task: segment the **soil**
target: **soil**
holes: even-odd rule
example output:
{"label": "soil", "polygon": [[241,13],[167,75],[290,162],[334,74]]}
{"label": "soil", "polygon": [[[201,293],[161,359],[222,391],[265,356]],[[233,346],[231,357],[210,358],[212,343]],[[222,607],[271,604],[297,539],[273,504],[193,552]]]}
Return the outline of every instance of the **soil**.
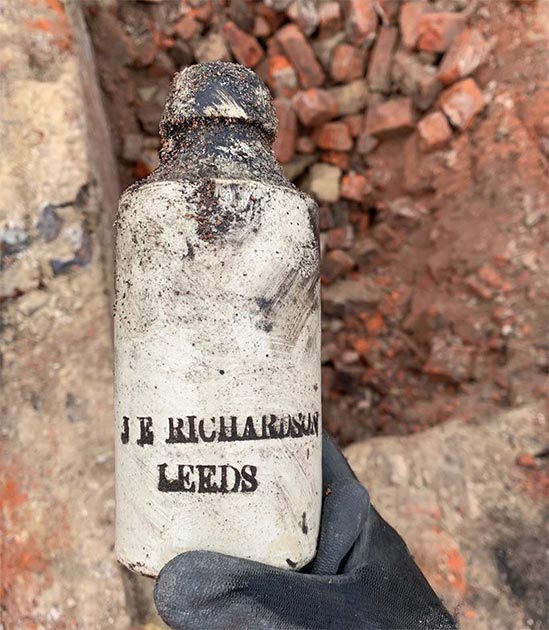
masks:
{"label": "soil", "polygon": [[[359,203],[343,199],[324,205],[321,223],[325,243],[334,229],[350,226],[354,238],[349,250],[353,267],[323,289],[323,392],[325,425],[344,445],[376,434],[408,434],[457,417],[467,421],[543,397],[548,370],[546,326],[547,274],[547,224],[549,132],[547,60],[544,3],[490,0],[477,3],[470,21],[492,45],[488,61],[473,74],[488,104],[465,131],[457,131],[444,150],[426,153],[419,148],[417,132],[408,132],[385,139],[363,157],[353,149],[349,152],[350,163],[365,170],[372,190],[366,202]],[[181,18],[181,3],[87,1],[87,18],[96,55],[99,76],[113,137],[122,189],[152,172],[159,147],[158,122],[173,73],[194,60],[194,51],[203,36],[218,29],[239,4],[253,12],[260,3],[237,2],[212,4],[195,0],[189,4],[197,14],[198,33],[191,42],[179,38],[173,27]],[[353,295],[349,288],[361,281],[369,297]],[[262,46],[269,49],[269,38],[257,36]],[[279,26],[288,19],[280,13]],[[366,245],[367,254],[356,253]],[[138,149],[131,147],[137,137]]]}

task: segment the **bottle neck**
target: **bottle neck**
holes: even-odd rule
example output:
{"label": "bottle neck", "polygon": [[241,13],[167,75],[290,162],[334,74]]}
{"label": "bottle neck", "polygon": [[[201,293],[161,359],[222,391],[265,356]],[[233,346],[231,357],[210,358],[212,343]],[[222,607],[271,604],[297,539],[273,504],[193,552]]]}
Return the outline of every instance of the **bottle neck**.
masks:
{"label": "bottle neck", "polygon": [[260,127],[241,121],[222,119],[209,119],[205,121],[191,121],[167,131],[160,157],[160,164],[149,180],[194,179],[198,178],[247,179],[288,186],[289,185],[273,155],[270,138]]}

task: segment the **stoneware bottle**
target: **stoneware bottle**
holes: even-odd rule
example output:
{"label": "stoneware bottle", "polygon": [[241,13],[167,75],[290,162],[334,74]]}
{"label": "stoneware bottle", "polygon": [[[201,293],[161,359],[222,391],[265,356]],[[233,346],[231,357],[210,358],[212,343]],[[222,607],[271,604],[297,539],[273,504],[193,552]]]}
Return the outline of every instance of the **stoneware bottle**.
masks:
{"label": "stoneware bottle", "polygon": [[321,505],[321,413],[319,251],[316,205],[285,178],[271,151],[277,122],[268,90],[254,73],[239,65],[218,62],[192,66],[175,76],[159,127],[163,142],[160,165],[149,178],[130,187],[121,198],[117,222],[115,338],[116,487],[116,549],[119,560],[133,571],[154,577],[173,556],[188,550],[211,550],[297,571],[315,556]]}

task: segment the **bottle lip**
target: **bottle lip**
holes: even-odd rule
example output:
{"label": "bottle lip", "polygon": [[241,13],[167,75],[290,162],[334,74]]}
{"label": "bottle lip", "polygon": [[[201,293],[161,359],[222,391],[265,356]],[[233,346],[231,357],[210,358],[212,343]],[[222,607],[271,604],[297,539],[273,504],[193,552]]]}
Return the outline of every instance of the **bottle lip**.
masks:
{"label": "bottle lip", "polygon": [[269,90],[254,72],[239,64],[228,62],[208,62],[190,66],[174,76],[160,124],[161,135],[166,138],[174,127],[195,120],[217,119],[236,120],[253,124],[263,129],[270,139],[275,139],[277,128],[277,120]]}

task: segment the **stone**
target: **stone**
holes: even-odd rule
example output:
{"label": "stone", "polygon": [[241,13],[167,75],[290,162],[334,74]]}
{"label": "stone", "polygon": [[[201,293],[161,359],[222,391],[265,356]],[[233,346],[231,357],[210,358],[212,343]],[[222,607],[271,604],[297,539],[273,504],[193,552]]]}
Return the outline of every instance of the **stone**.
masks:
{"label": "stone", "polygon": [[454,127],[463,130],[469,127],[477,114],[483,110],[485,106],[485,101],[482,93],[473,79],[469,78],[461,81],[446,89],[440,96],[440,106]]}
{"label": "stone", "polygon": [[203,38],[198,39],[193,51],[197,62],[226,61],[231,61],[231,56],[227,48],[223,35],[218,32],[212,31]]}
{"label": "stone", "polygon": [[247,0],[230,0],[229,15],[231,19],[237,26],[240,29],[246,33],[250,33],[253,29],[255,20],[253,5]]}
{"label": "stone", "polygon": [[417,128],[420,139],[420,145],[424,150],[429,151],[443,147],[450,139],[452,135],[452,131],[445,116],[440,112],[433,112],[420,120],[417,125]]}
{"label": "stone", "polygon": [[296,73],[289,61],[284,55],[273,55],[268,58],[268,84],[273,94],[277,97],[283,97],[288,98],[294,95],[298,90],[298,81]]}
{"label": "stone", "polygon": [[364,110],[367,102],[368,94],[364,79],[359,79],[341,86],[330,88],[327,92],[333,99],[336,103],[338,116],[340,116],[356,114]]}
{"label": "stone", "polygon": [[339,187],[341,176],[341,169],[335,166],[323,163],[317,163],[310,168],[309,175],[309,180],[307,184],[308,191],[317,199],[321,202],[333,202],[338,200],[339,196]]}
{"label": "stone", "polygon": [[330,229],[327,234],[327,249],[340,249],[345,250],[351,248],[353,241],[353,228],[349,225],[344,225],[346,226],[337,227]]}
{"label": "stone", "polygon": [[[331,310],[337,310],[337,306],[343,306],[349,302],[363,304],[367,306],[374,307],[381,301],[381,295],[379,289],[375,287],[371,280],[363,275],[360,275],[354,278],[346,278],[328,286],[322,287],[322,295],[323,303],[327,304]],[[353,269],[354,265],[354,259],[351,254],[348,259],[342,259],[339,255],[334,259],[346,262],[347,271]]]}
{"label": "stone", "polygon": [[[450,611],[460,610],[459,625],[462,630],[489,630],[515,628],[543,628],[545,624],[546,559],[539,552],[539,540],[546,537],[546,502],[543,488],[546,484],[546,473],[515,465],[521,454],[542,453],[547,426],[542,404],[521,407],[495,415],[476,413],[474,422],[464,422],[460,416],[420,433],[404,436],[378,437],[353,444],[345,450],[345,455],[358,478],[370,492],[372,504],[403,537],[420,568]],[[509,583],[520,584],[520,599],[509,587]],[[494,514],[501,515],[495,526]]]}
{"label": "stone", "polygon": [[468,28],[461,32],[453,41],[444,56],[440,64],[437,75],[439,80],[445,85],[448,85],[471,74],[486,61],[490,48],[489,44],[484,38],[480,31]]}
{"label": "stone", "polygon": [[316,88],[309,88],[311,89],[298,93],[293,100],[293,106],[302,124],[306,126],[315,126],[334,118],[338,113],[338,102],[328,91]]}
{"label": "stone", "polygon": [[431,376],[445,378],[451,381],[458,383],[468,380],[472,374],[473,358],[473,349],[464,345],[460,338],[450,334],[442,334],[433,337],[431,347],[431,352],[427,361],[423,368],[424,373]]}
{"label": "stone", "polygon": [[369,89],[374,92],[378,92],[389,93],[391,86],[391,69],[393,57],[393,52],[398,39],[398,29],[394,27],[381,27],[373,49],[369,63],[368,68],[367,80]]}
{"label": "stone", "polygon": [[340,277],[345,275],[354,268],[355,262],[351,256],[342,250],[335,249],[328,252],[324,257],[321,263],[321,282],[324,284],[330,284]]}
{"label": "stone", "polygon": [[418,27],[419,19],[426,9],[426,2],[422,0],[403,3],[400,10],[399,21],[400,30],[403,46],[408,49],[413,49],[416,45],[418,37]]}
{"label": "stone", "polygon": [[288,24],[277,32],[276,37],[278,42],[290,60],[296,70],[301,86],[306,89],[323,85],[325,77],[324,72],[315,56],[314,51],[308,43],[303,34],[295,24]]}
{"label": "stone", "polygon": [[240,29],[232,21],[227,21],[223,27],[223,33],[230,48],[236,60],[240,63],[250,68],[254,68],[264,56],[263,50],[256,38]]}
{"label": "stone", "polygon": [[[311,36],[317,29],[319,22],[319,15],[316,0],[296,0],[290,7],[287,13],[290,18],[297,23],[301,31],[307,36]],[[295,13],[295,17],[292,15],[291,10],[294,5],[296,8]]]}
{"label": "stone", "polygon": [[426,13],[420,16],[417,27],[418,32],[417,45],[420,50],[439,53],[445,52],[453,40],[465,27],[466,23],[466,19],[463,14],[448,12],[441,12],[439,13]]}
{"label": "stone", "polygon": [[342,122],[329,122],[324,124],[315,131],[314,140],[317,146],[322,149],[340,151],[348,151],[353,147],[353,142],[349,132],[348,126]]}
{"label": "stone", "polygon": [[398,134],[412,130],[414,127],[414,123],[412,107],[412,102],[410,98],[398,98],[375,105],[369,106],[366,119],[366,132],[371,135],[378,137],[385,137]]}
{"label": "stone", "polygon": [[345,28],[349,41],[356,45],[369,44],[375,39],[378,20],[373,0],[346,0],[345,6],[346,16]]}
{"label": "stone", "polygon": [[369,186],[366,177],[363,175],[354,171],[351,171],[343,176],[340,189],[340,194],[342,198],[354,201],[361,202],[364,200],[365,193],[369,190]]}
{"label": "stone", "polygon": [[254,22],[253,33],[255,37],[260,38],[265,38],[272,34],[272,30],[271,26],[269,22],[265,17],[261,15],[257,15]]}
{"label": "stone", "polygon": [[278,126],[277,135],[273,147],[273,151],[278,161],[284,164],[290,162],[294,155],[296,142],[297,130],[297,117],[291,103],[288,99],[276,98],[273,102],[278,120]]}
{"label": "stone", "polygon": [[335,82],[346,83],[364,76],[366,64],[366,50],[361,48],[344,43],[337,46],[333,52],[330,69],[330,75]]}
{"label": "stone", "polygon": [[392,80],[403,94],[412,98],[415,106],[422,111],[429,109],[436,99],[442,88],[442,85],[437,78],[436,73],[436,68],[433,66],[424,65],[417,57],[403,50],[399,50],[394,57],[392,69]]}
{"label": "stone", "polygon": [[42,208],[38,219],[36,223],[36,228],[40,237],[47,243],[53,241],[59,234],[63,224],[63,220],[51,205],[47,205]]}

